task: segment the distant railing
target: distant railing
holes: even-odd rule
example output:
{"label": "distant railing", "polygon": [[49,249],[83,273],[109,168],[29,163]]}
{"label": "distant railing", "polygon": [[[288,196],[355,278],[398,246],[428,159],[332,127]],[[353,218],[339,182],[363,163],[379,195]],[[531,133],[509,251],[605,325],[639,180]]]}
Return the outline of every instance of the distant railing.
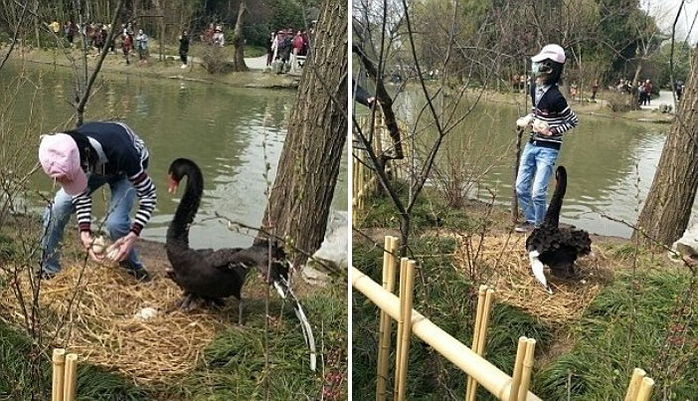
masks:
{"label": "distant railing", "polygon": [[[408,142],[403,139],[401,143],[404,157],[400,159],[393,158],[393,140],[388,131],[381,114],[377,111],[372,137],[369,124],[371,116],[359,116],[357,120],[363,134],[371,139],[371,148],[377,157],[386,160],[385,171],[392,179],[407,179],[409,175],[409,164],[411,149]],[[352,221],[356,223],[357,213],[364,209],[365,199],[373,195],[378,189],[380,184],[372,161],[369,157],[364,145],[355,134],[354,139],[354,148],[352,164]],[[406,125],[399,121],[398,127],[403,136],[406,131]]]}

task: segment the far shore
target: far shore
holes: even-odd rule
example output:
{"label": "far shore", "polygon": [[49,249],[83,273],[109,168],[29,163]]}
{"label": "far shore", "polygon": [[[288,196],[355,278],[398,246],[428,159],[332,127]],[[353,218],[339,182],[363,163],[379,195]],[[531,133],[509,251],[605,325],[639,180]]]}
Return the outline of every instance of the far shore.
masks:
{"label": "far shore", "polygon": [[[103,63],[101,73],[154,78],[165,78],[213,84],[220,84],[236,87],[262,89],[296,89],[299,83],[300,75],[283,74],[279,75],[263,69],[253,68],[245,72],[231,72],[223,74],[211,74],[206,71],[195,54],[191,57],[187,68],[182,69],[179,57],[172,54],[166,54],[161,62],[160,55],[151,53],[146,63],[139,63],[137,54],[133,53],[130,57],[131,63],[127,65],[120,49],[115,53],[109,53]],[[9,59],[15,64],[28,63],[47,65],[70,69],[75,68],[63,49],[40,49],[24,47],[15,47]],[[246,63],[254,67],[259,67],[261,57],[246,58]],[[92,51],[88,58],[90,68],[94,67],[98,59],[96,51]],[[82,58],[82,51],[75,50],[68,50],[68,54],[76,60]],[[10,46],[6,45],[2,47],[2,52],[6,52]]]}

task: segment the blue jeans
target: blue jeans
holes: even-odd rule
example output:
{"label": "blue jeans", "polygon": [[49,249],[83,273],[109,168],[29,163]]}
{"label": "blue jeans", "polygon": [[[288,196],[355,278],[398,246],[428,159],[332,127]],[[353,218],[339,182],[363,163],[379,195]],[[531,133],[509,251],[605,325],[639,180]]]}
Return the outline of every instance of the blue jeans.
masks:
{"label": "blue jeans", "polygon": [[534,224],[538,226],[543,222],[546,210],[547,192],[548,183],[558,156],[559,150],[535,145],[530,143],[527,143],[522,154],[516,182],[516,190],[519,207],[526,221]]}
{"label": "blue jeans", "polygon": [[[91,194],[105,184],[110,184],[111,196],[108,212],[108,216],[105,224],[110,240],[114,241],[128,234],[131,226],[130,212],[135,202],[136,192],[125,176],[119,176],[107,178],[102,176],[88,175],[88,187]],[[57,273],[61,268],[59,263],[60,253],[58,247],[63,237],[64,229],[75,209],[72,203],[72,197],[61,188],[55,195],[53,205],[46,209],[43,220],[45,234],[41,241],[44,252],[44,258],[41,263],[43,271],[47,273]],[[137,270],[143,267],[137,252],[134,247],[122,264],[129,268]]]}

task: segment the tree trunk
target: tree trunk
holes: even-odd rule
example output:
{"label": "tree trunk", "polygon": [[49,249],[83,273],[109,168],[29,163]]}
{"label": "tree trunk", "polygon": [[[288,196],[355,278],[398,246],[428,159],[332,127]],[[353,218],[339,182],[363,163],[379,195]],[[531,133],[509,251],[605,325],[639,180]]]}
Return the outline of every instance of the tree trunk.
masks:
{"label": "tree trunk", "polygon": [[[695,128],[698,124],[698,66],[698,51],[694,51],[693,69],[686,87],[685,96],[679,104],[676,117],[670,128],[648,197],[638,219],[637,225],[647,234],[662,244],[669,245],[681,236],[688,224],[698,184],[698,136]],[[633,236],[645,241],[644,236],[636,231]]]}
{"label": "tree trunk", "polygon": [[243,33],[244,19],[247,12],[247,9],[245,0],[240,1],[239,9],[232,42],[234,50],[233,69],[235,71],[247,71],[248,69],[244,60],[244,40]]}
{"label": "tree trunk", "polygon": [[[336,2],[332,0],[325,0],[312,47],[302,74],[295,106],[290,117],[288,132],[277,169],[277,173],[263,221],[263,226],[274,234],[291,241],[295,247],[309,254],[314,253],[322,243],[347,135],[347,73],[348,69],[347,2]],[[297,267],[307,259],[303,254],[293,252],[292,260]]]}

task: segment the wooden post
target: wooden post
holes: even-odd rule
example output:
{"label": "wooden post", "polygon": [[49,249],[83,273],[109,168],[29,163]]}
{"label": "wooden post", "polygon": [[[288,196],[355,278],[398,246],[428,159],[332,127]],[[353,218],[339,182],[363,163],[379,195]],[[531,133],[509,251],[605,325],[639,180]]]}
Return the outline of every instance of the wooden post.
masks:
{"label": "wooden post", "polygon": [[646,372],[642,369],[638,368],[635,368],[631,377],[630,383],[625,397],[624,401],[636,401],[637,395],[642,379],[646,376]]}
{"label": "wooden post", "polygon": [[64,394],[63,401],[75,401],[76,396],[77,378],[77,363],[78,355],[72,353],[65,356],[65,365],[64,388]]}
{"label": "wooden post", "polygon": [[65,349],[53,349],[52,360],[53,369],[52,376],[52,401],[63,401],[64,378],[65,364]]}
{"label": "wooden post", "polygon": [[396,390],[394,399],[397,401],[404,401],[406,398],[406,388],[411,332],[412,312],[413,298],[415,261],[410,260],[405,263],[406,270],[401,273],[401,280],[403,275],[405,276],[404,293],[400,292],[401,308],[401,314],[403,322],[400,349],[400,365],[398,370],[399,376],[396,382]]}
{"label": "wooden post", "polygon": [[649,401],[652,393],[653,387],[655,383],[653,379],[646,377],[644,377],[641,381],[639,390],[635,401]]}
{"label": "wooden post", "polygon": [[[386,399],[388,375],[389,366],[388,365],[391,343],[391,327],[392,319],[386,312],[381,310],[380,315],[379,342],[377,362],[377,377],[376,400],[381,401]],[[383,273],[382,282],[383,288],[392,293],[394,289],[395,279],[395,254],[398,238],[386,235],[384,243]]]}
{"label": "wooden post", "polygon": [[526,355],[527,338],[523,336],[519,338],[514,368],[512,374],[512,380],[511,389],[508,401],[519,401],[518,396],[523,368],[524,359]]}
{"label": "wooden post", "polygon": [[394,392],[397,393],[397,389],[400,376],[401,360],[402,353],[401,351],[402,343],[403,327],[405,323],[404,319],[405,317],[403,313],[403,304],[404,300],[403,297],[405,293],[405,283],[407,264],[408,259],[404,257],[400,259],[399,270],[399,286],[398,299],[400,303],[398,319],[397,320],[397,324],[395,368],[395,375]]}
{"label": "wooden post", "polygon": [[[478,326],[476,329],[478,330],[477,337],[477,341],[474,345],[474,350],[478,355],[483,356],[484,354],[486,342],[486,335],[490,317],[494,293],[494,290],[485,286],[481,286],[479,290],[486,289],[484,300],[484,304],[481,311],[481,318]],[[467,401],[474,401],[476,396],[477,386],[477,382],[472,379],[469,393],[466,393]]]}
{"label": "wooden post", "polygon": [[534,356],[536,340],[529,338],[526,341],[526,349],[523,366],[521,378],[521,382],[519,387],[518,396],[518,400],[526,400],[526,397],[530,383],[534,361]]}
{"label": "wooden post", "polygon": [[[480,327],[482,319],[483,311],[485,304],[485,299],[486,295],[487,287],[486,285],[480,285],[478,293],[478,300],[476,308],[476,313],[474,326],[473,331],[473,337],[471,349],[477,353],[477,346],[479,342],[478,340],[480,332]],[[471,389],[475,383],[471,376],[467,376],[466,383],[466,401],[472,401],[471,393]]]}

